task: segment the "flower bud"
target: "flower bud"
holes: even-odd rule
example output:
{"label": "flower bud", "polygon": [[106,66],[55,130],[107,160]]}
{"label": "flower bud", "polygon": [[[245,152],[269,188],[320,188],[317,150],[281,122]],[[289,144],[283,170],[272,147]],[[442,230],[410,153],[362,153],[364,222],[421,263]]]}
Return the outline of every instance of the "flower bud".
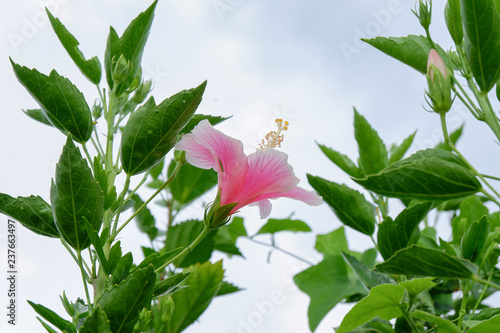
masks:
{"label": "flower bud", "polygon": [[412,11],[417,17],[418,18],[421,25],[427,32],[431,23],[432,1],[433,0],[419,0],[419,4],[418,9],[412,10]]}
{"label": "flower bud", "polygon": [[133,97],[133,101],[138,104],[142,103],[150,92],[151,90],[152,82],[153,81],[149,80],[147,81],[143,81],[137,88]]}
{"label": "flower bud", "polygon": [[215,200],[211,205],[207,206],[205,210],[204,221],[205,225],[212,229],[216,229],[228,223],[232,214],[231,211],[236,207],[238,203],[231,203],[220,206],[220,201],[220,190],[219,190]]}
{"label": "flower bud", "polygon": [[92,108],[92,114],[94,118],[94,120],[96,120],[100,118],[102,114],[103,109],[99,99],[96,99]]}
{"label": "flower bud", "polygon": [[451,95],[451,77],[448,73],[445,63],[435,49],[431,49],[428,59],[427,68],[427,73],[426,75],[429,89],[426,93],[430,100],[429,104],[433,110],[438,113],[444,113],[449,111],[453,102]]}
{"label": "flower bud", "polygon": [[128,76],[132,70],[132,64],[125,58],[123,54],[122,54],[115,63],[114,66],[112,76],[114,83],[118,84],[124,81]]}

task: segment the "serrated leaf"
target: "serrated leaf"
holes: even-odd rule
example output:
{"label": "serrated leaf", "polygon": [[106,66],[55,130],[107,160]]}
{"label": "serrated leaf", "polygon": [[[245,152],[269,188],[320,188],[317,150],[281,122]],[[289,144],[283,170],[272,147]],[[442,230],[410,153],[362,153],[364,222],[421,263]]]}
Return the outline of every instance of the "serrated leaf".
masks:
{"label": "serrated leaf", "polygon": [[489,212],[488,208],[486,207],[478,196],[472,196],[460,202],[460,214],[452,219],[451,225],[452,227],[453,241],[456,245],[461,243],[464,233],[469,229],[471,224],[475,221],[480,220],[483,216],[487,216]]}
{"label": "serrated leaf", "polygon": [[359,155],[359,165],[362,171],[367,175],[376,173],[385,168],[388,164],[388,153],[385,145],[377,133],[363,116],[358,113],[356,109],[354,109],[354,134],[358,145]]}
{"label": "serrated leaf", "polygon": [[181,132],[181,134],[183,134],[190,133],[199,122],[206,119],[209,121],[212,126],[214,126],[232,117],[228,117],[214,116],[209,115],[197,114],[192,117],[186,125]]}
{"label": "serrated leaf", "polygon": [[183,271],[186,273],[189,272],[189,276],[184,283],[190,287],[184,288],[171,295],[175,307],[171,318],[168,322],[166,332],[169,333],[178,333],[182,331],[191,324],[203,313],[217,293],[221,286],[224,273],[222,266],[222,260],[215,263],[207,262],[200,264],[196,264]]}
{"label": "serrated leaf", "polygon": [[500,315],[496,315],[496,316],[484,321],[473,327],[468,330],[467,333],[496,333],[500,331]]}
{"label": "serrated leaf", "polygon": [[406,289],[410,296],[410,297],[414,298],[421,293],[426,290],[436,285],[436,284],[431,281],[435,279],[431,277],[432,278],[417,278],[403,282],[402,282],[398,285],[400,285]]}
{"label": "serrated leaf", "polygon": [[337,256],[341,254],[341,251],[348,252],[348,245],[345,233],[344,227],[341,227],[327,234],[317,235],[315,246],[315,248],[318,252],[322,253],[326,256]]}
{"label": "serrated leaf", "polygon": [[103,201],[101,189],[93,177],[86,160],[82,158],[80,151],[74,144],[69,136],[59,161],[56,166],[56,174],[51,187],[51,202],[56,226],[62,238],[72,247],[77,250],[82,250],[90,245],[90,239],[87,233],[83,218],[88,220],[94,230],[98,231],[101,227],[103,216]]}
{"label": "serrated leaf", "polygon": [[[168,230],[163,251],[170,251],[179,248],[185,248],[193,242],[202,231],[204,225],[202,221],[194,220],[190,220],[171,226]],[[212,231],[191,251],[188,254],[177,259],[173,262],[176,267],[186,267],[197,263],[201,263],[209,260],[214,249],[214,238],[217,231]]]}
{"label": "serrated leaf", "polygon": [[40,304],[36,304],[30,301],[28,302],[36,312],[49,322],[58,328],[62,331],[66,331],[69,333],[77,333],[75,326],[70,322],[60,317],[58,314],[51,310]]}
{"label": "serrated leaf", "polygon": [[415,131],[415,132],[403,140],[403,142],[399,145],[397,145],[393,147],[391,147],[390,153],[389,164],[396,162],[402,159],[412,144],[417,131]]}
{"label": "serrated leaf", "polygon": [[351,255],[341,250],[342,256],[349,265],[355,274],[359,279],[368,292],[373,287],[378,285],[392,283],[391,279],[386,275],[370,270],[370,268],[362,262]]}
{"label": "serrated leaf", "polygon": [[349,175],[353,177],[361,177],[361,173],[360,169],[356,165],[349,157],[326,146],[318,144],[322,152],[335,164],[345,172]]}
{"label": "serrated leaf", "polygon": [[461,13],[465,34],[464,45],[468,61],[470,65],[475,79],[478,85],[483,92],[489,92],[499,78],[500,70],[500,16],[494,6],[494,1],[490,0],[477,1],[475,0],[461,0]]}
{"label": "serrated leaf", "polygon": [[445,21],[449,32],[453,40],[456,45],[460,45],[463,40],[463,29],[461,15],[460,10],[460,0],[448,0],[445,9]]}
{"label": "serrated leaf", "polygon": [[0,212],[20,222],[23,226],[36,233],[45,236],[58,238],[60,236],[54,221],[52,210],[52,208],[44,199],[39,196],[20,197],[14,198],[4,193],[0,193]]}
{"label": "serrated leaf", "polygon": [[162,296],[173,292],[177,286],[181,283],[188,277],[190,273],[178,273],[168,278],[157,283],[156,284],[153,294],[154,298]]}
{"label": "serrated leaf", "polygon": [[177,142],[178,135],[193,115],[201,101],[206,85],[206,81],[196,88],[188,90],[184,90],[170,97],[157,106],[153,97],[132,114],[124,128],[121,143],[121,158],[124,171],[130,175],[135,175],[145,171],[153,167],[160,162],[163,158],[174,146]]}
{"label": "serrated leaf", "polygon": [[455,257],[439,250],[429,249],[413,245],[399,251],[392,257],[383,263],[376,265],[374,269],[386,274],[396,274],[422,276],[427,276],[443,278],[462,278],[466,279],[470,278],[477,273],[477,267],[469,261]]}
{"label": "serrated leaf", "polygon": [[221,286],[216,295],[216,297],[231,294],[243,290],[237,286],[236,286],[233,284],[223,280]]}
{"label": "serrated leaf", "polygon": [[344,260],[340,255],[333,255],[324,258],[322,262],[303,271],[294,276],[294,281],[299,288],[310,297],[310,302],[308,310],[309,326],[311,331],[315,331],[320,322],[324,317],[333,307],[344,299],[349,296],[366,293],[365,289],[357,279],[348,275],[348,269]]}
{"label": "serrated leaf", "polygon": [[379,229],[377,233],[377,241],[380,253],[385,260],[389,259],[391,256],[399,250],[405,248],[410,245],[410,241],[413,237],[416,231],[418,232],[418,225],[427,214],[432,207],[432,202],[422,202],[405,209],[398,215],[394,221],[390,217],[385,219],[379,226]]}
{"label": "serrated leaf", "polygon": [[112,272],[115,270],[118,263],[121,260],[122,256],[121,244],[118,240],[111,248],[110,250],[108,259],[109,271]]}
{"label": "serrated leaf", "polygon": [[35,69],[30,69],[26,67],[18,65],[11,60],[14,71],[19,81],[28,91],[41,107],[47,119],[64,134],[69,133],[80,143],[84,143],[90,139],[93,127],[91,111],[82,93],[66,78],[61,76],[53,69],[48,77]]}
{"label": "serrated leaf", "polygon": [[123,281],[119,284],[112,287],[111,289],[105,290],[101,297],[97,300],[96,305],[100,307],[106,314],[109,320],[112,333],[125,333],[132,332],[135,324],[139,318],[139,312],[144,308],[150,308],[153,295],[153,291],[155,286],[156,276],[152,265],[144,269],[139,269],[135,271]]}
{"label": "serrated leaf", "polygon": [[[54,126],[47,118],[44,113],[41,109],[26,109],[28,110],[23,110],[24,113],[31,118],[43,124],[47,125],[51,127],[55,127]],[[66,135],[69,134],[65,131],[62,132]]]}
{"label": "serrated leaf", "polygon": [[474,263],[481,253],[486,243],[490,230],[490,225],[486,216],[483,216],[479,221],[475,221],[471,224],[469,228],[465,233],[463,237],[461,246],[462,250],[462,256],[464,259],[468,259]]}
{"label": "serrated leaf", "polygon": [[278,232],[284,231],[299,232],[310,232],[311,228],[304,222],[300,220],[282,219],[269,219],[266,224],[263,225],[256,234],[274,234]]}
{"label": "serrated leaf", "polygon": [[411,313],[412,317],[430,322],[436,324],[439,333],[461,333],[460,329],[450,321],[442,318],[420,310],[416,310]]}
{"label": "serrated leaf", "polygon": [[404,288],[398,285],[384,284],[372,288],[369,295],[357,303],[346,315],[336,333],[342,333],[350,331],[376,317],[388,320],[396,318],[402,315],[400,307],[400,303],[404,295]]}
{"label": "serrated leaf", "polygon": [[61,43],[80,70],[92,83],[98,85],[101,79],[101,64],[96,56],[87,61],[78,47],[79,43],[76,38],[72,35],[60,21],[59,19],[54,17],[48,9],[45,8],[52,26]]}
{"label": "serrated leaf", "polygon": [[90,316],[86,318],[80,330],[80,333],[111,333],[110,323],[105,313],[100,307],[96,307]]}
{"label": "serrated leaf", "polygon": [[[462,125],[451,133],[450,134],[449,136],[451,141],[455,144],[456,144],[458,140],[461,136],[463,132],[464,125]],[[444,142],[440,142],[435,148],[446,150],[450,152],[453,150],[451,148],[446,142],[442,141]]]}
{"label": "serrated leaf", "polygon": [[[427,38],[421,35],[409,35],[406,37],[378,37],[370,39],[361,39],[365,42],[394,58],[424,74],[427,72],[427,63],[429,52],[433,47]],[[448,68],[453,68],[448,58],[446,53],[439,45],[435,45],[439,54],[446,64]]]}
{"label": "serrated leaf", "polygon": [[[156,238],[158,234],[158,230],[156,227],[156,222],[154,217],[151,213],[148,207],[143,207],[140,212],[136,215],[135,220],[140,231],[148,235],[149,238],[152,242]],[[136,193],[131,197],[134,202],[134,211],[137,211],[144,203],[140,197]]]}
{"label": "serrated leaf", "polygon": [[353,179],[358,183],[369,190],[382,195],[391,197],[427,200],[446,200],[465,196],[473,194],[477,192],[481,189],[481,185],[472,172],[461,163],[461,161],[457,161],[454,155],[446,151],[439,149],[428,149],[426,150],[417,152],[408,158],[392,164],[389,167],[374,175],[370,175],[362,179]]}
{"label": "serrated leaf", "polygon": [[367,201],[362,194],[344,185],[340,185],[330,181],[314,176],[307,174],[308,180],[312,187],[322,196],[324,201],[331,207],[341,222],[350,227],[367,235],[372,235],[375,227],[375,209],[373,205]]}
{"label": "serrated leaf", "polygon": [[121,38],[111,26],[106,46],[104,64],[109,87],[113,89],[114,83],[112,79],[113,63],[123,54],[126,60],[130,61],[132,65],[132,70],[124,81],[116,89],[118,96],[130,86],[134,79],[140,72],[142,57],[145,45],[147,41],[154,16],[154,12],[158,1],[154,1],[148,9],[138,15],[128,26],[123,33]]}

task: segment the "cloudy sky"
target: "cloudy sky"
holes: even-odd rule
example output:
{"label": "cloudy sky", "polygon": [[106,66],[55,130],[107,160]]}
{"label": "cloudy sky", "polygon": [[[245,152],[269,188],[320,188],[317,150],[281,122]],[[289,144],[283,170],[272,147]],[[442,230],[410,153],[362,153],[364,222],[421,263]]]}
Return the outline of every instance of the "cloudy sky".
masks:
{"label": "cloudy sky", "polygon": [[[425,78],[415,71],[360,42],[359,37],[398,36],[423,33],[411,11],[412,2],[394,0],[318,1],[209,0],[173,1],[160,0],[143,60],[143,74],[154,81],[154,97],[161,100],[183,89],[194,87],[208,79],[208,85],[199,112],[233,117],[218,127],[226,133],[242,140],[250,153],[270,128],[275,117],[285,118],[291,123],[282,147],[304,187],[308,188],[306,172],[339,182],[353,183],[322,155],[315,142],[326,144],[357,159],[352,127],[353,105],[378,130],[386,144],[400,141],[418,128],[413,150],[432,146],[441,140],[438,117],[422,109]],[[31,121],[21,110],[38,107],[14,76],[8,57],[21,64],[48,73],[53,68],[73,81],[84,93],[90,105],[97,96],[96,89],[82,76],[58,41],[45,15],[43,7],[47,6],[80,41],[80,48],[87,58],[98,55],[102,62],[109,24],[121,34],[131,20],[152,1],[113,0],[91,1],[61,0],[27,0],[0,2],[0,94],[2,101],[0,128],[0,191],[15,196],[39,195],[49,202],[49,185],[65,139],[58,131]],[[308,332],[307,307],[310,300],[291,283],[291,276],[308,267],[299,261],[275,252],[266,264],[268,249],[243,240],[239,244],[246,258],[224,259],[227,279],[247,290],[215,300],[199,322],[191,326],[186,332]],[[6,324],[4,314],[0,323],[1,331],[14,332],[43,331],[26,299],[40,303],[62,314],[63,310],[58,297],[64,289],[71,300],[84,295],[78,269],[59,241],[37,236],[18,226],[18,326],[14,329]],[[283,200],[275,202],[272,217],[283,218],[294,212],[294,217],[310,223],[314,233],[309,235],[291,234],[277,237],[280,246],[317,262],[321,259],[313,250],[316,234],[326,233],[341,226],[328,207],[308,207],[301,203]],[[450,128],[467,121],[461,149],[485,173],[496,173],[494,163],[481,157],[486,149],[498,149],[491,134],[480,124],[476,124],[464,108],[457,103],[449,116]],[[452,44],[444,30],[443,1],[436,1],[431,32],[446,50]],[[131,224],[122,235],[124,250],[133,252],[136,262],[141,259],[140,246],[148,243]],[[340,305],[323,320],[316,332],[332,332],[332,327],[339,324],[348,307]],[[255,232],[262,224],[257,209],[250,207],[242,211],[248,230]],[[348,231],[351,249],[362,250],[371,247],[369,239]],[[0,266],[4,272],[6,228],[0,222]],[[267,312],[258,309],[278,291],[284,300]],[[2,277],[0,285],[0,302],[4,305],[6,285]],[[0,215],[0,220],[7,222],[7,217]],[[158,217],[164,212],[154,209]],[[202,210],[195,207],[193,215]]]}

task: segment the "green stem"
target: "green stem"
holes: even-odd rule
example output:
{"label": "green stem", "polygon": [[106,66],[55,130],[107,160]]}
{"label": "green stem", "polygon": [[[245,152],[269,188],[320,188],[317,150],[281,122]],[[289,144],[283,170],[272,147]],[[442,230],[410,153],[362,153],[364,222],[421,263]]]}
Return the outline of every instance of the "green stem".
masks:
{"label": "green stem", "polygon": [[499,285],[487,280],[485,280],[476,275],[475,275],[471,278],[475,281],[493,288],[497,290],[500,290],[500,285]]}
{"label": "green stem", "polygon": [[303,262],[311,266],[314,266],[314,263],[311,262],[306,259],[303,258],[290,252],[279,247],[274,244],[270,244],[255,240],[253,237],[248,237],[249,240],[257,244],[266,246],[270,247],[287,255]]}
{"label": "green stem", "polygon": [[125,221],[123,225],[114,232],[113,233],[110,237],[110,242],[112,242],[115,238],[126,226],[136,216],[162,191],[167,186],[171,183],[176,176],[180,168],[184,163],[179,161],[180,162],[177,162],[176,166],[171,175],[163,185],[138,209]]}
{"label": "green stem", "polygon": [[117,227],[121,213],[122,208],[125,201],[124,198],[126,194],[128,191],[130,184],[130,180],[131,176],[127,174],[127,175],[122,193],[119,196],[119,206],[118,206],[112,233],[113,235],[116,231]]}
{"label": "green stem", "polygon": [[500,141],[500,124],[498,119],[494,112],[494,111],[489,101],[486,93],[480,92],[474,83],[472,79],[469,79],[468,81],[470,89],[472,90],[484,114],[484,120],[489,126],[492,130],[499,141]]}
{"label": "green stem", "polygon": [[146,172],[143,177],[141,181],[138,184],[128,195],[125,199],[124,201],[126,202],[126,201],[130,200],[132,196],[136,193],[145,182],[147,179],[149,175],[149,172]]}
{"label": "green stem", "polygon": [[212,229],[210,228],[206,225],[204,225],[204,229],[202,231],[198,236],[191,244],[186,247],[178,254],[167,262],[155,270],[157,274],[158,273],[162,272],[165,268],[177,259],[185,255],[195,248],[205,237]]}
{"label": "green stem", "polygon": [[500,178],[498,177],[493,176],[484,174],[481,174],[484,178],[488,178],[494,180],[500,181]]}
{"label": "green stem", "polygon": [[470,286],[468,281],[462,281],[463,286],[462,291],[463,294],[460,308],[459,313],[458,321],[457,325],[460,330],[462,330],[462,325],[463,319],[467,311],[466,310],[467,302],[471,285]]}
{"label": "green stem", "polygon": [[404,317],[411,328],[412,332],[417,333],[418,331],[415,323],[406,310],[400,304],[400,308],[403,314],[403,318]]}
{"label": "green stem", "polygon": [[87,277],[82,263],[83,261],[82,257],[81,256],[81,251],[77,251],[77,256],[79,264],[79,266],[81,271],[82,279],[83,282],[88,305],[90,310],[90,313],[92,313],[92,311],[93,307],[90,299],[90,295],[88,290],[87,281]]}
{"label": "green stem", "polygon": [[[471,313],[474,315],[478,307],[481,303],[486,293],[487,289],[486,285],[485,287],[484,286]],[[490,284],[494,273],[495,267],[493,266],[488,276],[488,280],[487,280]]]}

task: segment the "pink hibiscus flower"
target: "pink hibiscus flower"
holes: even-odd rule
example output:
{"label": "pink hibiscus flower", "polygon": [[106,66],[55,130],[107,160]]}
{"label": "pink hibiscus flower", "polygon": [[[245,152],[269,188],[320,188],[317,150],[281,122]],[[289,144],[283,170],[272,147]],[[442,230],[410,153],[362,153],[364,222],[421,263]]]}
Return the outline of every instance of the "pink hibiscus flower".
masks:
{"label": "pink hibiscus flower", "polygon": [[261,145],[261,149],[247,156],[244,152],[243,143],[239,140],[232,138],[213,128],[207,120],[203,120],[193,129],[192,133],[184,135],[178,143],[176,149],[185,151],[187,162],[197,167],[205,169],[214,169],[218,174],[218,194],[208,213],[211,220],[215,218],[216,221],[207,222],[213,227],[217,227],[226,223],[230,216],[246,205],[257,205],[260,210],[260,217],[265,218],[269,216],[272,206],[269,199],[284,197],[300,200],[310,205],[319,205],[324,201],[315,192],[306,190],[297,186],[299,179],[295,176],[292,167],[287,163],[288,155],[273,148],[281,143],[283,136],[279,133],[286,128],[287,121],[283,127],[281,120],[277,120],[278,124],[278,133],[273,132],[265,138],[269,143]]}

